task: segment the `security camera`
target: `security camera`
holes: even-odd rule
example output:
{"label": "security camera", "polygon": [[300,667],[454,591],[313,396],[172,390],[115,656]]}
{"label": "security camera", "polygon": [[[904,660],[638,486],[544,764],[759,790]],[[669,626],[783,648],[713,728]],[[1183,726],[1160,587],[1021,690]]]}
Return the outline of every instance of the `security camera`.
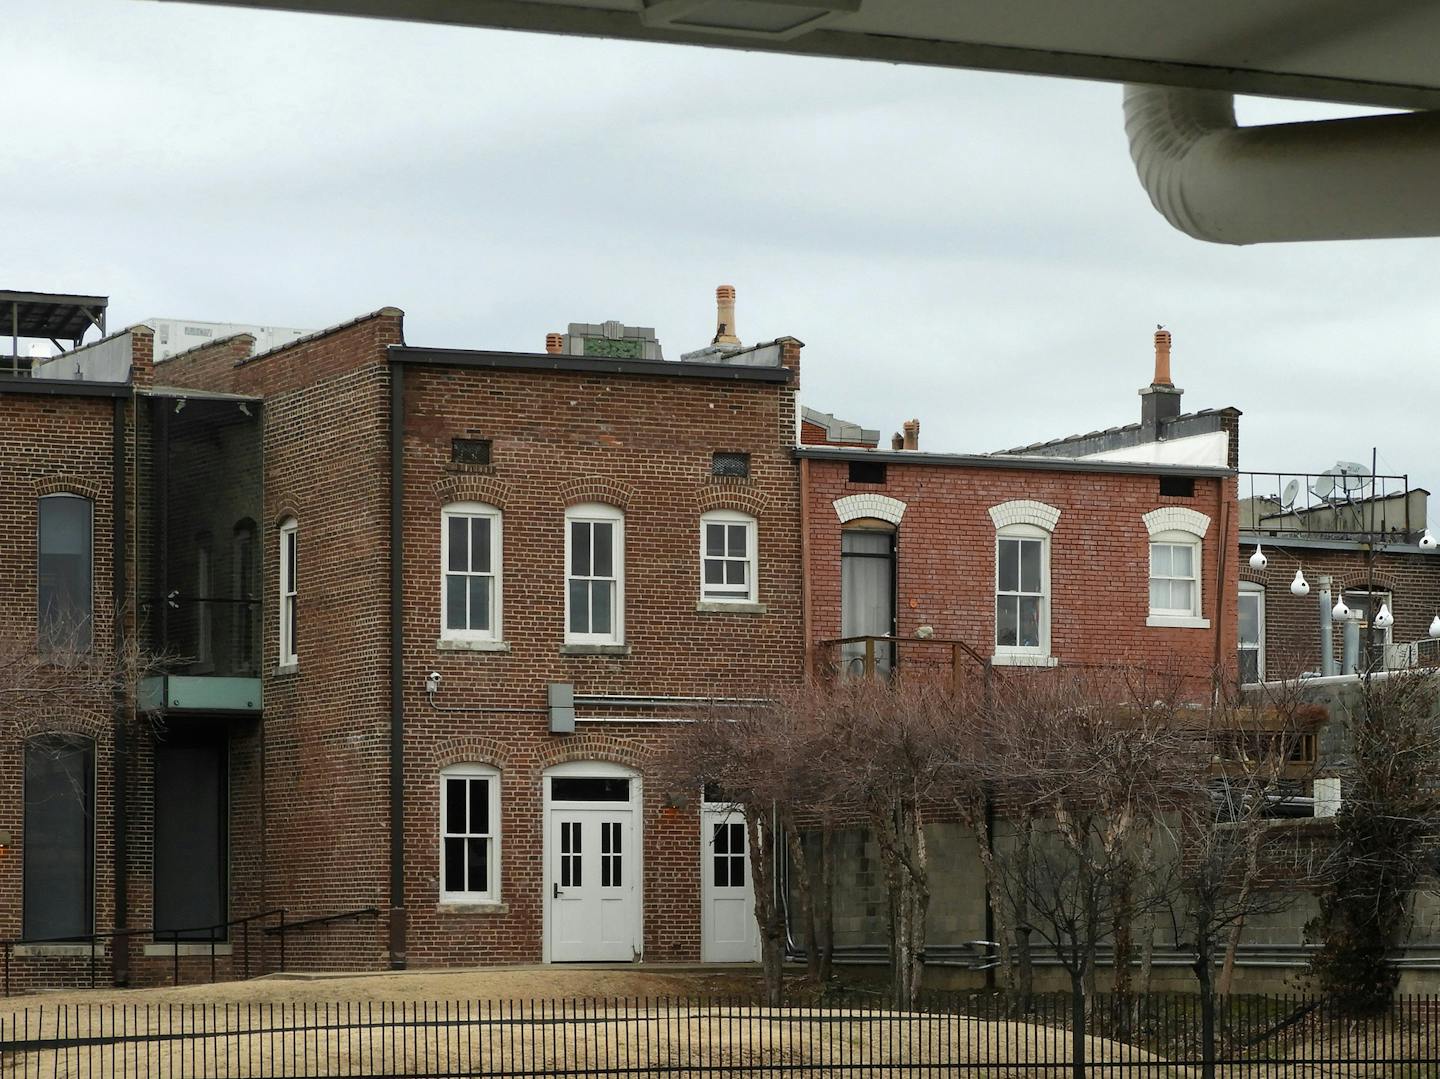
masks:
{"label": "security camera", "polygon": [[437,671],[432,671],[427,676],[425,682],[425,687],[427,694],[433,695],[438,692],[442,675]]}

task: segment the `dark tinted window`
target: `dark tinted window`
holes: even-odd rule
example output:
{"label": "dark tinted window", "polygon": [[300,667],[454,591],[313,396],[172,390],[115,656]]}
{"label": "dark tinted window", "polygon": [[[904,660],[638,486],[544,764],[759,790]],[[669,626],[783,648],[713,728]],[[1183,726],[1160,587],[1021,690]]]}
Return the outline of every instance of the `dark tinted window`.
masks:
{"label": "dark tinted window", "polygon": [[91,503],[88,499],[69,495],[53,495],[39,499],[38,619],[40,643],[45,648],[87,650],[91,642],[92,592]]}
{"label": "dark tinted window", "polygon": [[1194,497],[1194,479],[1189,477],[1182,477],[1162,476],[1159,481],[1159,492],[1161,496],[1190,498]]}
{"label": "dark tinted window", "polygon": [[886,465],[880,462],[860,461],[850,461],[848,479],[850,483],[881,484],[886,483]]}
{"label": "dark tinted window", "polygon": [[452,462],[479,465],[490,465],[491,461],[492,442],[488,439],[476,439],[454,438],[452,442]]}
{"label": "dark tinted window", "polygon": [[23,881],[23,935],[30,939],[76,936],[92,932],[93,822],[93,744],[89,740],[62,736],[48,736],[30,740],[25,747]]}
{"label": "dark tinted window", "polygon": [[553,800],[570,801],[593,801],[628,802],[630,797],[630,779],[620,777],[552,777],[551,782],[551,796]]}

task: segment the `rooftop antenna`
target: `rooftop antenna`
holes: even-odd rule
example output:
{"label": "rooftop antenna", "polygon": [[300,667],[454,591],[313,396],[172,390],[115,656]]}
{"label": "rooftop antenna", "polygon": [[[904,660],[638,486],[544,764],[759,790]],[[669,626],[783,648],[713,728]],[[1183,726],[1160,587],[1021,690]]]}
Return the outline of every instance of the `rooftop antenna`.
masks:
{"label": "rooftop antenna", "polygon": [[1281,506],[1284,511],[1288,512],[1292,510],[1298,496],[1300,488],[1300,481],[1297,479],[1291,479],[1285,486],[1281,499]]}

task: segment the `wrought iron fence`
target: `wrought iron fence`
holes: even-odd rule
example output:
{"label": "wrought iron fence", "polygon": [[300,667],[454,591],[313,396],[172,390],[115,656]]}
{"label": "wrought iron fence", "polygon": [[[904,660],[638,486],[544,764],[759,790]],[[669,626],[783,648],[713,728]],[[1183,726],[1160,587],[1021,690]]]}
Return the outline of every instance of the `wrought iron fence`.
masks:
{"label": "wrought iron fence", "polygon": [[746,999],[619,998],[562,1001],[394,1003],[34,1006],[0,1016],[0,1075],[45,1077],[102,1075],[123,1077],[396,1076],[845,1075],[1148,1076],[1440,1076],[1440,998],[1406,997],[1379,1014],[1355,1017],[1334,1000],[1280,996],[1214,998],[1214,1009],[1201,1009],[1199,996],[1097,996],[1078,1002],[1068,996],[1038,996],[1023,1005],[1005,995],[953,994],[927,999],[919,1009],[900,1011],[865,1003],[771,1007]]}

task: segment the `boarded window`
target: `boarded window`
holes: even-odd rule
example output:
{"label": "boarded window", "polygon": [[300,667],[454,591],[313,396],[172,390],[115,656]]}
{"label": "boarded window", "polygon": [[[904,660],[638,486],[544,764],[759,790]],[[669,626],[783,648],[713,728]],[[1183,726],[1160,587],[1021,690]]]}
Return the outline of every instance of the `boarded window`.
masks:
{"label": "boarded window", "polygon": [[28,940],[80,936],[92,932],[93,872],[94,751],[91,740],[64,736],[45,736],[29,740],[25,747],[23,880],[23,934]]}

